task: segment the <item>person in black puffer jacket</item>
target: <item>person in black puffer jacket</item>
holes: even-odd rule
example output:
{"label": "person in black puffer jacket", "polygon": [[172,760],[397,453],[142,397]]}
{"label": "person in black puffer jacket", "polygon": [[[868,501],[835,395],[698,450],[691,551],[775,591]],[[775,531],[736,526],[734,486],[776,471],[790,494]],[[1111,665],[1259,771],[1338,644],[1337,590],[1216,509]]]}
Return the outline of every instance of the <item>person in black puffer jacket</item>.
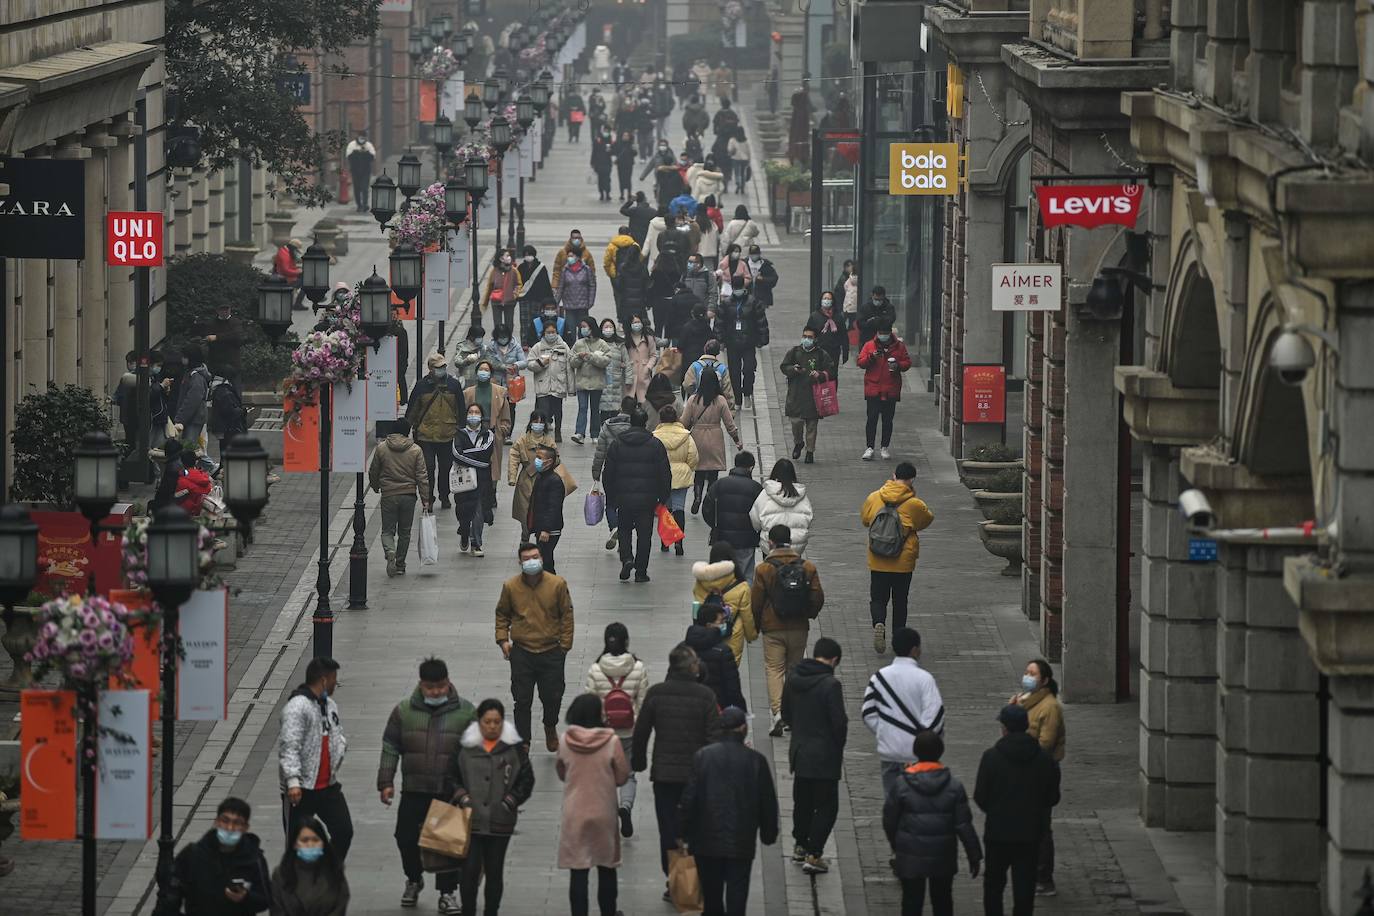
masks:
{"label": "person in black puffer jacket", "polygon": [[566,497],[566,487],[557,469],[560,459],[556,447],[542,445],[537,447],[534,465],[535,473],[529,504],[527,525],[530,539],[538,546],[544,563],[544,571],[555,574],[555,550],[562,533],[563,523],[563,504]]}
{"label": "person in black puffer jacket", "polygon": [[816,641],[811,658],[803,659],[788,674],[781,700],[780,715],[791,731],[788,753],[789,766],[793,774],[793,859],[802,858],[804,871],[809,874],[824,873],[830,869],[822,855],[838,814],[838,791],[848,727],[848,721],[841,684],[834,674],[842,655],[841,647],[834,639],[823,637]]}
{"label": "person in black puffer jacket", "polygon": [[701,517],[711,528],[710,543],[728,542],[735,552],[735,562],[743,579],[752,582],[760,535],[753,526],[749,512],[763,487],[753,476],[755,458],[749,451],[741,451],[736,454],[733,467],[728,474],[711,484],[703,500]]}
{"label": "person in black puffer jacket", "polygon": [[732,295],[727,303],[722,303],[728,366],[733,391],[740,406],[744,407],[746,398],[751,399],[748,406],[752,408],[752,395],[757,365],[757,349],[768,345],[770,338],[769,326],[765,310],[744,287],[739,287]]}
{"label": "person in black puffer jacket", "polygon": [[193,843],[182,848],[173,861],[171,879],[159,886],[154,916],[249,916],[267,910],[271,901],[270,878],[258,836],[250,831],[251,807],[241,799],[230,797],[219,803],[214,827]]}
{"label": "person in black puffer jacket", "polygon": [[730,626],[734,625],[734,621],[727,622],[725,608],[717,599],[709,598],[699,606],[695,623],[687,628],[684,642],[696,652],[705,672],[705,683],[715,694],[718,706],[723,709],[731,706],[748,709],[741,689],[739,673],[733,655],[726,641]]}
{"label": "person in black puffer jacket", "polygon": [[647,568],[654,534],[655,507],[667,503],[671,488],[671,468],[664,444],[646,431],[647,413],[638,407],[630,417],[631,427],[614,442],[608,451],[602,477],[607,506],[616,509],[619,535],[619,551],[622,564],[620,580],[628,580],[633,569],[636,582],[648,582]]}
{"label": "person in black puffer jacket", "polygon": [[918,762],[907,767],[888,795],[883,808],[883,826],[895,855],[895,870],[902,886],[902,914],[921,914],[928,885],[933,916],[950,916],[953,912],[952,887],[958,868],[956,840],[964,845],[973,878],[979,875],[982,853],[963,784],[940,762],[944,749],[943,740],[934,731],[922,731],[914,739],[913,750]]}

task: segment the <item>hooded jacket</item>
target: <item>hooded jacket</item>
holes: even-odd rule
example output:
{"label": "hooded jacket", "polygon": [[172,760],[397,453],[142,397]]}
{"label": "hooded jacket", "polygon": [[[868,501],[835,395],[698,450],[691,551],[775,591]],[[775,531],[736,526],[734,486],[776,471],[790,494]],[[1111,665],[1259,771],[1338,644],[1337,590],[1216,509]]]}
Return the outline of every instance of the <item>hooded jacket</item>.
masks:
{"label": "hooded jacket", "polygon": [[703,200],[706,196],[717,195],[723,195],[726,189],[725,175],[721,172],[708,169],[704,167],[692,176],[690,190],[691,195],[698,200]]}
{"label": "hooded jacket", "polygon": [[[695,393],[704,371],[714,371],[720,383],[720,389],[732,411],[736,410],[738,406],[734,394],[733,387],[726,363],[719,356],[703,353],[693,360],[688,361],[684,350],[684,361],[689,363],[684,375],[683,384],[684,393],[688,397]],[[717,339],[722,335],[717,331],[713,336]]]}
{"label": "hooded jacket", "polygon": [[527,364],[534,380],[535,397],[550,396],[562,399],[568,396],[573,390],[573,376],[571,362],[571,351],[565,341],[560,337],[551,342],[541,337],[528,351]]}
{"label": "hooded jacket", "polygon": [[774,610],[772,598],[773,591],[776,586],[779,566],[786,565],[799,559],[799,554],[791,547],[777,547],[768,553],[765,559],[756,566],[755,577],[751,587],[751,602],[760,632],[772,632],[784,630],[809,630],[809,620],[818,616],[823,607],[825,596],[816,566],[810,560],[803,560],[803,566],[810,589],[810,607],[808,616],[783,618]]}
{"label": "hooded jacket", "polygon": [[744,745],[742,733],[732,732],[696,753],[690,766],[690,778],[682,796],[679,811],[680,830],[694,855],[749,861],[755,857],[758,841],[770,846],[777,840],[779,829],[778,799],[768,762],[764,755]]}
{"label": "hooded jacket", "polygon": [[528,367],[524,349],[513,332],[504,346],[493,335],[484,348],[483,356],[491,361],[493,365],[492,382],[506,388],[510,373],[518,374]]}
{"label": "hooded jacket", "polygon": [[604,370],[604,383],[600,400],[601,416],[607,417],[620,411],[621,401],[627,390],[634,383],[634,368],[624,345],[623,339],[618,336],[614,339],[602,338],[608,345],[608,360]]}
{"label": "hooded jacket", "polygon": [[408,436],[392,432],[374,451],[369,467],[369,486],[384,496],[397,495],[412,495],[429,491],[429,479],[422,450]]}
{"label": "hooded jacket", "polygon": [[410,696],[396,705],[389,716],[383,733],[381,754],[376,787],[381,790],[393,787],[398,763],[402,772],[402,790],[406,792],[432,794],[451,797],[454,789],[455,760],[463,733],[475,717],[475,706],[460,696],[451,684],[446,702],[437,706],[428,706],[418,684]]}
{"label": "hooded jacket", "polygon": [[296,861],[294,869],[295,881],[292,887],[286,887],[286,878],[280,863],[273,869],[271,879],[271,916],[344,916],[350,901],[350,890],[346,878],[341,872],[336,879],[322,863],[307,863]]}
{"label": "hooded jacket", "polygon": [[602,479],[608,504],[625,513],[632,515],[653,510],[656,505],[667,503],[672,485],[672,472],[667,452],[662,442],[642,428],[632,427],[621,435],[610,447],[603,469]]}
{"label": "hooded jacket", "polygon": [[332,697],[319,698],[303,683],[294,692],[282,708],[278,743],[279,783],[283,792],[292,788],[315,790],[322,757],[323,735],[329,734],[329,786],[338,784],[338,774],[343,762],[347,743],[338,713],[337,705]]}
{"label": "hooded jacket", "polygon": [[564,784],[558,847],[557,867],[566,869],[616,868],[621,862],[617,788],[627,782],[631,772],[625,757],[622,744],[612,729],[571,726],[564,732],[557,751],[556,772]]}
{"label": "hooded jacket", "polygon": [[986,815],[983,839],[989,843],[1036,843],[1041,840],[1049,822],[1051,810],[1060,800],[1060,767],[1031,735],[1024,732],[1007,734],[983,754],[976,777],[974,799]]}
{"label": "hooded jacket", "polygon": [[615,282],[618,276],[618,268],[619,256],[622,251],[636,248],[639,244],[634,236],[623,234],[617,234],[610,241],[605,250],[603,261],[603,268],[608,278]]}
{"label": "hooded jacket", "polygon": [[[864,343],[856,360],[857,365],[864,370],[864,397],[869,398],[878,398],[883,400],[900,401],[902,389],[902,373],[910,369],[912,364],[911,357],[904,343],[894,334],[888,344],[882,344],[875,336]],[[888,361],[889,357],[896,361],[897,372],[893,372]]]}
{"label": "hooded jacket", "polygon": [[895,323],[897,318],[895,308],[890,300],[885,297],[876,304],[871,299],[859,304],[857,311],[861,340],[866,342],[874,336],[879,322],[883,320]]}
{"label": "hooded jacket", "polygon": [[[711,270],[703,266],[700,270],[684,272],[680,281],[688,289],[701,305],[712,308],[717,307],[719,286],[718,282]],[[691,355],[692,360],[702,353],[699,345]],[[709,333],[701,338],[702,345],[712,336]],[[700,323],[709,331],[703,318]],[[679,334],[685,333],[685,327]],[[684,356],[689,355],[684,350]]]}
{"label": "hooded jacket", "polygon": [[791,737],[788,747],[789,768],[797,778],[836,780],[841,778],[844,749],[847,737],[848,721],[841,685],[830,665],[813,658],[805,658],[787,675],[781,700],[780,712],[783,720],[791,729]]}
{"label": "hooded jacket", "polygon": [[711,542],[723,541],[728,543],[736,550],[756,549],[760,539],[758,530],[751,520],[752,507],[763,489],[748,470],[735,467],[709,487],[703,501],[701,517],[711,528]]}
{"label": "hooded jacket", "polygon": [[456,434],[462,417],[467,413],[462,385],[458,380],[447,376],[438,379],[428,373],[412,390],[404,418],[410,423],[415,442],[438,443],[450,443]]}
{"label": "hooded jacket", "polygon": [[626,414],[617,412],[604,421],[597,437],[595,452],[592,465],[592,476],[594,481],[600,481],[605,463],[610,447],[622,435],[631,428],[630,417]]}
{"label": "hooded jacket", "polygon": [[717,628],[693,624],[688,626],[683,641],[696,652],[705,674],[703,683],[713,691],[718,706],[723,709],[731,705],[747,711],[747,705],[741,689],[738,667],[726,641],[726,637]]}
{"label": "hooded jacket", "polygon": [[814,512],[807,495],[807,488],[801,483],[794,484],[795,496],[784,496],[780,481],[766,480],[750,511],[750,518],[755,530],[764,537],[774,525],[787,525],[791,532],[791,546],[800,554],[804,555]]}
{"label": "hooded jacket", "polygon": [[669,459],[671,471],[671,489],[681,489],[692,485],[699,457],[695,443],[689,431],[679,422],[660,423],[655,429],[652,435],[664,445]]}
{"label": "hooded jacket", "polygon": [[[159,888],[154,916],[246,916],[266,911],[270,904],[270,878],[258,835],[245,832],[236,847],[226,852],[221,850],[216,830],[212,828],[193,843],[184,847],[175,857],[169,882]],[[248,881],[248,895],[241,903],[234,903],[225,896],[225,888],[234,878]]]}
{"label": "hooded jacket", "polygon": [[869,570],[882,572],[911,573],[915,568],[919,555],[919,531],[924,530],[933,522],[933,514],[926,504],[903,482],[890,479],[865,499],[860,512],[860,521],[867,529],[887,503],[895,505],[906,536],[900,554],[894,558],[875,555],[870,548],[867,554]]}
{"label": "hooded jacket", "polygon": [[[570,260],[560,273],[561,281],[558,289],[559,301],[562,307],[569,312],[587,312],[594,306],[596,295],[596,273],[593,259],[588,253],[583,261]],[[569,328],[570,333],[575,333],[575,328]],[[576,267],[580,262],[582,267]]]}
{"label": "hooded jacket", "polygon": [[737,575],[737,567],[731,559],[713,563],[698,561],[693,564],[692,570],[695,581],[693,588],[693,599],[702,603],[714,592],[718,592],[732,614],[732,624],[726,639],[737,667],[741,663],[745,643],[756,641],[758,633],[752,607],[750,583]]}
{"label": "hooded jacket", "polygon": [[580,259],[592,277],[592,288],[595,289],[595,259],[588,249],[584,240],[582,248],[576,251],[572,250],[570,241],[562,246],[555,256],[552,273],[552,285],[555,295],[560,291],[564,269],[570,259]]}
{"label": "hooded jacket", "polygon": [[731,296],[727,302],[722,303],[722,314],[726,347],[732,350],[739,349],[753,349],[769,345],[770,331],[765,310],[752,295],[746,294],[742,296]]}
{"label": "hooded jacket", "polygon": [[[633,654],[610,655],[603,653],[589,668],[585,682],[585,690],[600,697],[603,701],[613,688],[618,686],[632,699],[637,718],[650,685],[647,666]],[[616,730],[620,738],[632,737],[633,729]]]}
{"label": "hooded jacket", "polygon": [[970,864],[981,862],[982,852],[963,784],[942,763],[924,762],[908,766],[896,782],[883,807],[883,827],[895,855],[895,870],[900,879],[954,876],[958,871],[957,843],[962,843]]}
{"label": "hooded jacket", "polygon": [[913,758],[913,739],[920,731],[930,730],[940,734],[944,731],[944,706],[935,678],[911,657],[898,657],[870,677],[862,703],[862,717],[868,728],[875,734],[878,754],[881,760],[886,762],[907,763]]}
{"label": "hooded jacket", "polygon": [[511,719],[505,719],[501,736],[491,751],[486,750],[479,723],[475,720],[468,725],[460,739],[461,748],[455,759],[455,795],[460,805],[471,810],[470,831],[476,835],[510,836],[514,831],[519,809],[531,796],[535,785],[535,775],[522,746],[523,742]]}
{"label": "hooded jacket", "polygon": [[[631,766],[636,773],[650,768],[650,779],[655,782],[685,784],[691,776],[693,753],[719,737],[719,711],[715,693],[689,672],[670,671],[664,681],[649,688],[637,717],[633,737]],[[648,747],[651,734],[654,738],[652,767],[648,759]]]}

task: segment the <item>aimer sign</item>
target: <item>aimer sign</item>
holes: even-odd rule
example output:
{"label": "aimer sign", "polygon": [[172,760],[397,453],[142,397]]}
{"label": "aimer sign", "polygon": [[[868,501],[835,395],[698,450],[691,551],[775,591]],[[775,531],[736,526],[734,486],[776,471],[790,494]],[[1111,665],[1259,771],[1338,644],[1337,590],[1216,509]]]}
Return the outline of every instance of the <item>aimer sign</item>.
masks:
{"label": "aimer sign", "polygon": [[889,195],[935,195],[950,196],[958,193],[959,179],[959,145],[955,143],[892,143],[889,147]]}
{"label": "aimer sign", "polygon": [[992,264],[992,310],[999,311],[1059,310],[1061,306],[1062,286],[1062,266],[1057,263],[1035,264]]}
{"label": "aimer sign", "polygon": [[162,212],[136,212],[108,212],[106,218],[106,254],[107,264],[113,266],[155,267],[164,265],[164,218]]}

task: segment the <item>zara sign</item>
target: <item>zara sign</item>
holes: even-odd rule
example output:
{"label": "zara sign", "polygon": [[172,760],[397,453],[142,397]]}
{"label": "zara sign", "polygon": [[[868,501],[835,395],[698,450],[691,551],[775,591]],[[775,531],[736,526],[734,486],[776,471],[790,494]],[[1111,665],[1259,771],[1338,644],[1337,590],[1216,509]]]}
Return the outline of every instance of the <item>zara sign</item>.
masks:
{"label": "zara sign", "polygon": [[79,260],[85,257],[84,204],[84,186],[85,164],[79,160],[0,158],[0,185],[8,185],[8,194],[0,198],[0,257]]}

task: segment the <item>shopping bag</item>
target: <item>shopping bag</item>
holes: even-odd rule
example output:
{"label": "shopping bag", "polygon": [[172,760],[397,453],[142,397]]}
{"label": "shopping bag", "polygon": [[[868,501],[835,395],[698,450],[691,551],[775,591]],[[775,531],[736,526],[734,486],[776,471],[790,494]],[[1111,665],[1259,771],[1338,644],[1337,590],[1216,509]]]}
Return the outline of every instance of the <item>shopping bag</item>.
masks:
{"label": "shopping bag", "polygon": [[671,899],[679,913],[700,913],[704,907],[704,898],[694,857],[680,848],[667,850],[669,867],[668,882]]}
{"label": "shopping bag", "polygon": [[587,495],[584,502],[584,520],[588,526],[596,526],[604,519],[605,511],[604,496],[599,490],[592,490]]}
{"label": "shopping bag", "polygon": [[512,403],[518,403],[524,398],[526,391],[526,385],[525,378],[521,375],[513,374],[508,376],[507,383],[507,392],[508,400]]}
{"label": "shopping bag", "polygon": [[455,463],[450,470],[450,491],[455,494],[470,492],[477,488],[477,473],[475,468],[468,466],[461,466]]}
{"label": "shopping bag", "polygon": [[848,340],[850,348],[858,348],[860,345],[860,335],[858,325],[856,324],[849,328],[848,333]]}
{"label": "shopping bag", "polygon": [[427,849],[445,856],[456,858],[465,858],[469,848],[471,810],[446,803],[436,799],[431,801],[422,827],[418,844],[421,849]]}
{"label": "shopping bag", "polygon": [[574,110],[569,113],[569,121],[575,124],[580,124],[584,122],[585,118],[585,112],[578,110]]}
{"label": "shopping bag", "polygon": [[681,386],[686,370],[681,351],[675,347],[669,347],[660,352],[656,371],[669,379],[675,388]]}
{"label": "shopping bag", "polygon": [[664,544],[671,546],[682,540],[686,537],[668,507],[660,504],[655,511],[657,518],[657,525],[660,541]]}
{"label": "shopping bag", "polygon": [[578,487],[577,483],[566,466],[561,462],[555,466],[555,471],[563,482],[565,489],[565,498],[573,493]]}
{"label": "shopping bag", "polygon": [[818,382],[813,385],[813,399],[819,417],[823,418],[835,415],[839,412],[837,385],[836,380],[829,380],[822,382]]}
{"label": "shopping bag", "polygon": [[418,540],[421,565],[425,566],[437,564],[439,551],[436,519],[432,512],[424,512],[420,519],[420,535]]}
{"label": "shopping bag", "polygon": [[430,873],[440,873],[460,871],[464,866],[464,859],[451,857],[422,847],[419,851],[423,871]]}

